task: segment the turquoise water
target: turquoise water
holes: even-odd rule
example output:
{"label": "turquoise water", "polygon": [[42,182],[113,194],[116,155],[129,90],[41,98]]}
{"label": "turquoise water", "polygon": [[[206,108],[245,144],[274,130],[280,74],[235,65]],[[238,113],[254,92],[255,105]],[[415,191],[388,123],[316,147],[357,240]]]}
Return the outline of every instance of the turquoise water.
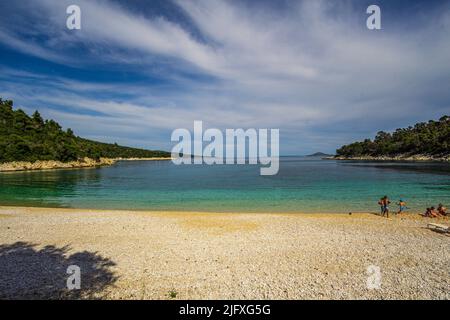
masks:
{"label": "turquoise water", "polygon": [[280,164],[280,170],[277,176],[259,176],[259,166],[249,165],[193,165],[175,166],[169,161],[118,162],[115,166],[92,169],[62,170],[55,171],[8,173],[0,174],[0,205],[117,209],[138,209],[161,210],[273,212],[339,212],[378,211],[377,200],[385,194],[395,201],[401,198],[408,202],[408,206],[412,212],[422,211],[426,206],[436,205],[440,202],[450,206],[450,164],[436,163],[343,162],[297,157],[282,157]]}

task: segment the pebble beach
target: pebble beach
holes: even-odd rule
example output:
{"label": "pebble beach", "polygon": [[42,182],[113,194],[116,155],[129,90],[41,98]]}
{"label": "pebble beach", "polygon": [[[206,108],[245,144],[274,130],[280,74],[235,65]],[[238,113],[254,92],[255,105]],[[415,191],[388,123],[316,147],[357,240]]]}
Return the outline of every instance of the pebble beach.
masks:
{"label": "pebble beach", "polygon": [[[432,222],[449,225],[449,218],[431,219],[414,214],[405,214],[387,219],[370,213],[337,214],[267,214],[128,211],[0,207],[0,299],[281,299],[450,299],[450,235],[427,229],[427,223]],[[79,266],[81,273],[81,289],[67,290],[67,267],[71,265]]]}

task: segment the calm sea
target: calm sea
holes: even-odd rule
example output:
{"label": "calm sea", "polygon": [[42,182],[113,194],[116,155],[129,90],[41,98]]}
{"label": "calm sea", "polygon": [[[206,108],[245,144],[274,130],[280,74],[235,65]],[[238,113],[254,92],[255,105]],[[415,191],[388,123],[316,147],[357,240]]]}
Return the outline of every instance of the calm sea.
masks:
{"label": "calm sea", "polygon": [[401,198],[407,202],[410,210],[414,212],[422,211],[426,206],[437,205],[440,201],[450,207],[450,165],[441,163],[342,162],[300,157],[282,157],[280,164],[280,170],[277,176],[259,176],[259,166],[249,165],[193,165],[175,166],[169,161],[118,162],[115,166],[102,168],[35,172],[5,173],[0,174],[0,205],[117,209],[129,209],[243,212],[341,212],[378,211],[377,200],[387,194],[394,202]]}

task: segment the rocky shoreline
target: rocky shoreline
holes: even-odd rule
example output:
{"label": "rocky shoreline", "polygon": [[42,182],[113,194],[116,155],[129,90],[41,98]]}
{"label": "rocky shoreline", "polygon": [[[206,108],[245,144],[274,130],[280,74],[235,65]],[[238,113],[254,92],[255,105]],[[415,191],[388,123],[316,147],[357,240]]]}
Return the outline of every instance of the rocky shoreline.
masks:
{"label": "rocky shoreline", "polygon": [[395,156],[376,156],[378,157],[370,156],[347,157],[341,156],[326,157],[322,159],[331,160],[348,160],[369,161],[421,161],[425,162],[430,161],[446,162],[450,162],[450,155],[435,157],[437,156],[421,155],[399,155]]}
{"label": "rocky shoreline", "polygon": [[172,160],[172,158],[170,157],[154,157],[150,158],[116,158],[113,160],[120,161],[159,161]]}
{"label": "rocky shoreline", "polygon": [[116,161],[115,159],[103,158],[97,160],[89,158],[85,158],[76,161],[64,162],[56,161],[52,160],[44,161],[27,162],[21,161],[17,161],[5,163],[0,163],[0,172],[20,171],[43,170],[61,169],[78,168],[84,168],[102,166],[113,165]]}
{"label": "rocky shoreline", "polygon": [[51,160],[30,162],[18,161],[4,163],[0,163],[0,172],[28,171],[43,170],[86,168],[89,168],[103,166],[109,166],[114,164],[118,161],[148,161],[169,160],[172,158],[163,158],[159,157],[151,158],[118,158],[114,159],[108,158],[101,158],[97,160],[86,157],[77,161],[63,162]]}

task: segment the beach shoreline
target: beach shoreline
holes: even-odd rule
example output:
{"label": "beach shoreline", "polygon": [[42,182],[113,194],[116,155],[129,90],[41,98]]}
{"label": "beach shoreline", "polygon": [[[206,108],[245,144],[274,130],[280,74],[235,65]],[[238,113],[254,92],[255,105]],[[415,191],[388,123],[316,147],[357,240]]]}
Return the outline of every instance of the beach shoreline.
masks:
{"label": "beach shoreline", "polygon": [[[101,210],[13,207],[0,207],[0,298],[90,298],[113,299],[450,299],[449,251],[450,237],[426,228],[428,221],[449,225],[449,218],[427,219],[415,214],[406,214],[387,219],[370,213],[349,214],[265,213],[225,213]],[[65,288],[67,276],[66,269],[69,264],[80,265],[84,287],[73,296]],[[380,267],[382,279],[380,289],[372,290],[367,288],[368,270],[372,266]]]}

